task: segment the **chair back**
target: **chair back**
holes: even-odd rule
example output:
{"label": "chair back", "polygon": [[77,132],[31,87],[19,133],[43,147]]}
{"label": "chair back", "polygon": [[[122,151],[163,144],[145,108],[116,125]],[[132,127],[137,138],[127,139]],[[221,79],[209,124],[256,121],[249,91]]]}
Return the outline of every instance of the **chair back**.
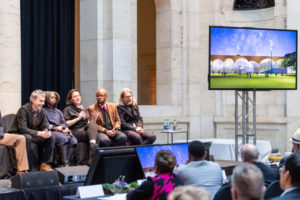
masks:
{"label": "chair back", "polygon": [[10,114],[3,116],[2,120],[3,119],[4,131],[5,133],[9,133],[7,132],[11,129],[11,125],[12,126],[16,115],[14,114]]}
{"label": "chair back", "polygon": [[213,199],[214,200],[232,200],[231,193],[231,186],[227,183],[228,184],[224,184],[216,193]]}
{"label": "chair back", "polygon": [[270,184],[269,185],[266,192],[264,199],[268,199],[276,197],[281,195],[283,191],[280,187],[280,183],[277,179],[277,181],[275,181]]}

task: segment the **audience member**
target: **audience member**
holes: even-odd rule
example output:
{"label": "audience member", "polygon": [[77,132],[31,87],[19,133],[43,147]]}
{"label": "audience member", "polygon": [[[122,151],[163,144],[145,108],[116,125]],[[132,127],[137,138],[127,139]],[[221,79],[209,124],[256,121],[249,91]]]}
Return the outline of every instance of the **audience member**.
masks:
{"label": "audience member", "polygon": [[41,158],[40,171],[50,171],[54,170],[50,167],[49,163],[53,154],[53,151],[55,142],[55,138],[52,134],[48,129],[48,124],[45,111],[42,108],[44,104],[45,100],[45,93],[41,90],[36,90],[31,93],[30,102],[22,106],[18,111],[16,115],[15,120],[13,124],[10,132],[17,132],[24,135],[26,139],[27,151],[29,163],[30,167],[33,167],[33,161],[31,157],[33,153],[31,149],[31,142],[37,144],[39,149],[41,149],[42,155],[40,156]]}
{"label": "audience member", "polygon": [[26,146],[26,142],[25,137],[21,135],[15,134],[4,133],[4,127],[1,115],[1,110],[0,113],[0,145],[8,146],[12,146],[15,148],[17,165],[17,174],[20,174],[29,170],[27,155]]}
{"label": "audience member", "polygon": [[49,91],[47,92],[46,93],[46,98],[44,110],[46,111],[46,114],[49,125],[49,129],[55,137],[55,142],[56,146],[58,149],[60,159],[60,163],[63,167],[68,166],[70,157],[73,153],[75,147],[77,143],[77,139],[73,136],[67,125],[62,112],[58,109],[57,110],[57,106],[60,100],[60,97],[58,93],[53,91]]}
{"label": "audience member", "polygon": [[188,155],[189,159],[186,165],[177,167],[175,170],[175,174],[177,174],[179,178],[183,181],[184,185],[190,185],[201,186],[210,193],[211,198],[213,198],[215,194],[221,186],[223,182],[222,170],[218,163],[210,161],[204,160],[207,154],[204,146],[202,142],[198,141],[194,141],[189,144],[188,150],[189,154]]}
{"label": "audience member", "polygon": [[231,181],[232,186],[231,191],[232,199],[235,200],[262,200],[265,192],[266,191],[266,187],[264,185],[264,180],[263,175],[260,169],[254,165],[249,163],[244,163],[239,166],[236,166],[234,170],[233,169],[233,173]]}
{"label": "audience member", "polygon": [[101,147],[107,147],[113,145],[121,146],[122,145],[126,145],[127,139],[126,135],[122,132],[120,131],[120,127],[121,123],[117,110],[116,105],[112,103],[106,102],[108,95],[105,89],[100,89],[96,92],[96,96],[97,102],[89,107],[88,109],[90,114],[90,120],[95,122],[96,126],[97,126],[98,136],[99,142]]}
{"label": "audience member", "polygon": [[293,154],[287,158],[285,164],[282,169],[280,175],[280,186],[282,190],[284,190],[280,197],[272,198],[275,200],[299,200],[300,198],[300,153],[296,153],[294,154]]}
{"label": "audience member", "polygon": [[241,147],[240,151],[241,153],[241,158],[243,162],[246,162],[251,163],[257,166],[262,172],[263,173],[265,182],[269,183],[271,182],[279,179],[279,175],[278,172],[276,172],[271,168],[263,163],[258,161],[259,156],[259,152],[256,146],[252,144],[245,144]]}
{"label": "audience member", "polygon": [[180,180],[173,172],[174,168],[176,164],[176,159],[174,155],[170,151],[166,150],[161,150],[156,154],[155,161],[155,173],[158,174],[154,177],[148,177],[147,180],[142,183],[139,187],[134,190],[129,192],[126,196],[127,200],[136,200],[149,199],[166,200],[168,196],[176,186],[182,185]]}
{"label": "audience member", "polygon": [[168,197],[168,200],[210,200],[210,195],[208,191],[207,191],[201,187],[197,186],[192,186],[188,185],[190,186],[179,186],[174,189]]}
{"label": "audience member", "polygon": [[141,116],[140,115],[139,109],[135,99],[131,90],[127,88],[125,88],[121,91],[117,106],[118,111],[121,121],[121,127],[122,131],[126,134],[128,139],[135,145],[151,144],[156,140],[156,136],[152,133],[147,132],[143,130],[143,121]]}
{"label": "audience member", "polygon": [[[63,112],[65,117],[66,123],[74,136],[77,138],[78,142],[87,143],[89,144],[90,150],[90,161],[92,156],[92,152],[95,147],[97,147],[96,143],[97,133],[97,128],[93,122],[89,123],[88,119],[89,115],[87,111],[83,108],[81,98],[80,91],[76,89],[73,89],[68,92],[66,99],[66,106]],[[86,155],[79,153],[78,152],[77,157],[77,163],[80,164],[87,164],[87,160]]]}
{"label": "audience member", "polygon": [[[295,153],[299,153],[300,151],[300,129],[297,129],[290,140],[291,141],[292,141],[293,148],[293,152]],[[285,163],[287,158],[289,157],[287,156],[285,157],[281,160],[279,164],[279,168],[282,168]]]}

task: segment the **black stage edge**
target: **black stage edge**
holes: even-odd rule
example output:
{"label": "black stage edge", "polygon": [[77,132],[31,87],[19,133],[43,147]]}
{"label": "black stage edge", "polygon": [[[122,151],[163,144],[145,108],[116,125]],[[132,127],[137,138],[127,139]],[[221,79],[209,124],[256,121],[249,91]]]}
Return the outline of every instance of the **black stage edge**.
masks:
{"label": "black stage edge", "polygon": [[24,189],[20,190],[20,189],[11,188],[11,183],[9,179],[2,179],[4,180],[0,180],[0,199],[11,200],[63,200],[63,196],[71,195],[75,195],[77,191],[78,186],[82,186],[84,184],[82,183],[76,183],[57,186],[51,186],[36,188]]}

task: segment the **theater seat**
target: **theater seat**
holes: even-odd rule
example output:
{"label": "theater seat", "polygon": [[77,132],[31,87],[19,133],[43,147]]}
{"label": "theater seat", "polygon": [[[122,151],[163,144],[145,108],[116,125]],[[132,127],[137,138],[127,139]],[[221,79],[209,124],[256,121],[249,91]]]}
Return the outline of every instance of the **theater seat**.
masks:
{"label": "theater seat", "polygon": [[217,192],[214,197],[213,200],[232,200],[231,193],[231,186],[228,184],[224,184]]}
{"label": "theater seat", "polygon": [[270,184],[269,185],[266,192],[264,199],[270,199],[275,197],[280,196],[283,191],[282,190],[280,187],[280,183],[279,181],[275,181]]}

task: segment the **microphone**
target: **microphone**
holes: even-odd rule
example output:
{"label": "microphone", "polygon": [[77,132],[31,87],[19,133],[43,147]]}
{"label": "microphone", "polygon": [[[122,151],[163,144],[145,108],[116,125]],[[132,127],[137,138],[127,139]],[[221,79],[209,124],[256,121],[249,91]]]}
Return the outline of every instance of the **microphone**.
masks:
{"label": "microphone", "polygon": [[119,125],[115,127],[114,130],[118,130],[116,131],[120,130],[120,126]]}
{"label": "microphone", "polygon": [[80,109],[83,110],[84,109],[82,105],[80,105]]}

